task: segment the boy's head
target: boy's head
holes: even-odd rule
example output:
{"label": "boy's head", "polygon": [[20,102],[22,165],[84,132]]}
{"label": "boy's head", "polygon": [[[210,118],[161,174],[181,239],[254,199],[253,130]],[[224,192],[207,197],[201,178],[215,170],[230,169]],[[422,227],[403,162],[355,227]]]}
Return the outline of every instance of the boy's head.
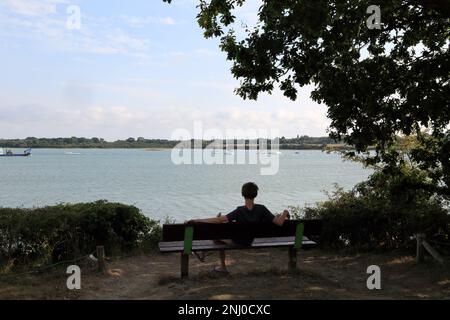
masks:
{"label": "boy's head", "polygon": [[258,192],[258,187],[255,183],[251,182],[247,182],[249,183],[245,183],[242,187],[242,192],[241,190],[242,195],[245,199],[249,199],[253,200],[257,196]]}

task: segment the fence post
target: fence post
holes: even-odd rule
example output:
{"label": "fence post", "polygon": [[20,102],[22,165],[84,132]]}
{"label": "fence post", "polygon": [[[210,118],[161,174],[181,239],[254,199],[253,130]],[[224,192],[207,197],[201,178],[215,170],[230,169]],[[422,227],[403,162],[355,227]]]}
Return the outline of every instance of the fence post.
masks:
{"label": "fence post", "polygon": [[420,234],[416,234],[417,245],[416,252],[416,263],[419,263],[424,261],[424,250],[423,243],[425,236],[425,234],[421,233]]}
{"label": "fence post", "polygon": [[98,270],[100,273],[105,274],[106,272],[105,257],[104,246],[97,246],[96,250],[97,254],[98,264]]}

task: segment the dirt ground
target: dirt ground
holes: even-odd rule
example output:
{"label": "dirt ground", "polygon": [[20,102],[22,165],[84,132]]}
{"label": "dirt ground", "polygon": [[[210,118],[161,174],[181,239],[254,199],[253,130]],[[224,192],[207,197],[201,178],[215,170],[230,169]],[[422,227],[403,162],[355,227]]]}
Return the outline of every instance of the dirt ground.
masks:
{"label": "dirt ground", "polygon": [[[430,260],[420,265],[415,264],[414,257],[399,253],[381,254],[341,254],[326,252],[317,249],[299,252],[299,270],[294,274],[287,273],[287,249],[263,249],[259,250],[239,251],[228,252],[230,276],[219,275],[211,271],[217,263],[217,253],[211,253],[203,264],[192,256],[190,267],[190,278],[183,281],[179,277],[180,258],[178,254],[155,254],[113,259],[107,262],[108,275],[97,274],[94,262],[81,264],[81,290],[68,290],[66,286],[67,275],[64,268],[58,268],[49,272],[12,278],[0,278],[0,299],[450,299],[450,264],[448,260],[443,267]],[[378,265],[381,269],[381,290],[368,290],[366,286],[368,265]]]}

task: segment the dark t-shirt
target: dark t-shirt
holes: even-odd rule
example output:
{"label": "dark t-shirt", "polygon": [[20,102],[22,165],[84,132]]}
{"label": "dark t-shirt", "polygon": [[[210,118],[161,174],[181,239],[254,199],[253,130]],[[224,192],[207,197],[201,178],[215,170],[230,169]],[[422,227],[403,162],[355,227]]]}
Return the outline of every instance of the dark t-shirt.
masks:
{"label": "dark t-shirt", "polygon": [[[245,206],[238,207],[227,215],[228,220],[229,222],[248,223],[268,222],[272,222],[275,217],[264,205],[255,204],[253,208],[250,210]],[[249,245],[253,242],[253,238],[244,238],[246,239],[240,238],[242,239],[231,239],[236,243],[244,245]]]}

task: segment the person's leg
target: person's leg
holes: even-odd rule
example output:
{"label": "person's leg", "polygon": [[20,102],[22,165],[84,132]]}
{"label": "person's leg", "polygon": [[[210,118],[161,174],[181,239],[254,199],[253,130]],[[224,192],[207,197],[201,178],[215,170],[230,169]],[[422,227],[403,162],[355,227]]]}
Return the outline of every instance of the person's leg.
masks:
{"label": "person's leg", "polygon": [[220,261],[221,265],[220,267],[221,271],[225,271],[225,272],[227,271],[226,264],[226,257],[225,250],[220,250],[219,253]]}
{"label": "person's leg", "polygon": [[[219,253],[220,265],[220,269],[217,270],[219,271],[228,272],[226,265],[226,255],[225,250],[220,250]],[[215,240],[214,242],[217,244],[231,244],[234,243],[230,240]]]}
{"label": "person's leg", "polygon": [[[223,271],[227,272],[226,263],[226,257],[225,250],[221,250],[219,251],[220,265],[221,271]],[[218,240],[221,242],[225,244],[227,244],[226,240]],[[220,213],[216,216],[219,217],[223,214],[221,213]]]}

